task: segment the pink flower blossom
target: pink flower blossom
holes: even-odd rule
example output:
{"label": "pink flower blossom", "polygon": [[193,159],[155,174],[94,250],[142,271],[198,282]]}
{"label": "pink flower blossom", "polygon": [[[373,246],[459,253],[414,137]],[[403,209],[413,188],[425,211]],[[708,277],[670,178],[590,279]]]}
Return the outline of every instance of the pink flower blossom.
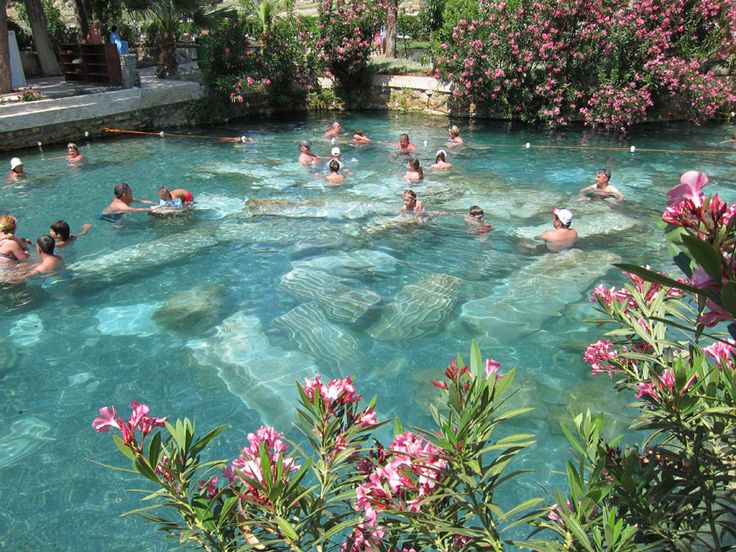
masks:
{"label": "pink flower blossom", "polygon": [[114,406],[104,407],[99,409],[101,416],[93,420],[92,427],[98,432],[108,432],[110,428],[120,429],[120,425],[116,419],[116,412]]}
{"label": "pink flower blossom", "polygon": [[636,395],[635,393],[635,398],[642,398],[646,396],[656,399],[658,399],[658,395],[656,390],[650,383],[640,382],[638,385],[638,391]]}
{"label": "pink flower blossom", "polygon": [[704,173],[697,171],[686,171],[680,178],[680,183],[669,191],[667,193],[668,198],[667,203],[667,207],[672,207],[686,200],[690,200],[696,208],[703,205],[704,196],[701,191],[704,186],[708,184],[708,177]]}
{"label": "pink flower blossom", "polygon": [[720,341],[716,341],[711,345],[703,348],[703,352],[708,356],[721,363],[727,363],[731,361],[733,356],[734,344],[735,346],[734,340],[729,339],[727,343]]}

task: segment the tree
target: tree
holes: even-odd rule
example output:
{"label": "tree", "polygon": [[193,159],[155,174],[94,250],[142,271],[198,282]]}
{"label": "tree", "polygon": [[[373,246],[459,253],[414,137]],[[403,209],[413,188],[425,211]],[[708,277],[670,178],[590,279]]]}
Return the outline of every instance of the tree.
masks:
{"label": "tree", "polygon": [[12,86],[10,68],[8,31],[6,5],[6,0],[0,0],[0,93],[8,93],[12,91]]}
{"label": "tree", "polygon": [[398,7],[398,0],[389,0],[388,5],[387,23],[386,30],[387,28],[385,43],[385,56],[388,58],[396,58],[397,42]]}
{"label": "tree", "polygon": [[47,22],[42,5],[40,0],[24,0],[38,56],[42,74],[48,76],[61,74],[60,68],[53,50],[48,30]]}

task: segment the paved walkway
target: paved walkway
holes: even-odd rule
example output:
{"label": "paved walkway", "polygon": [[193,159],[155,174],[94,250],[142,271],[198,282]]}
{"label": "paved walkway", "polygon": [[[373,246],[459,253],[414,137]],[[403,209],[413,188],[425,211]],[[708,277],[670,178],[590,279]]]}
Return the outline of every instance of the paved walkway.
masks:
{"label": "paved walkway", "polygon": [[[204,92],[198,81],[157,79],[154,67],[139,70],[141,86],[126,89],[92,84],[68,83],[61,77],[28,80],[29,89],[43,94],[46,99],[35,101],[0,103],[0,150],[16,149],[35,145],[39,140],[43,143],[62,141],[88,131],[90,135],[100,135],[104,127],[127,122],[136,127],[151,119],[145,113],[178,110],[187,102],[203,98]],[[182,64],[179,69],[186,74],[187,69],[195,68],[197,64]],[[141,121],[130,119],[143,117]]]}

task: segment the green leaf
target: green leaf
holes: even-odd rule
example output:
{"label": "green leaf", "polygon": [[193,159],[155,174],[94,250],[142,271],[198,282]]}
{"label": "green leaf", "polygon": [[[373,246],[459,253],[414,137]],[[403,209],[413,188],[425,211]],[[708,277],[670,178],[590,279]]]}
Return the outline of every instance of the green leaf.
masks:
{"label": "green leaf", "polygon": [[393,424],[393,432],[394,436],[398,436],[404,432],[402,424],[399,418],[395,416]]}
{"label": "green leaf", "polygon": [[160,483],[159,479],[153,470],[147,462],[143,459],[137,456],[134,461],[134,465],[140,474],[144,476],[153,482]]}
{"label": "green leaf", "polygon": [[224,425],[221,425],[216,427],[203,437],[195,442],[192,446],[190,453],[191,456],[195,456],[203,449],[218,435],[228,426]]}
{"label": "green leaf", "polygon": [[736,285],[730,281],[722,286],[721,293],[721,297],[724,307],[732,314],[736,316]]}
{"label": "green leaf", "polygon": [[161,436],[160,432],[156,432],[153,437],[149,445],[148,461],[151,466],[157,466],[161,448]]}
{"label": "green leaf", "polygon": [[626,272],[639,276],[648,281],[660,284],[665,286],[683,290],[698,294],[703,294],[704,290],[697,288],[652,271],[638,265],[622,263],[615,263],[614,266]]}
{"label": "green leaf", "polygon": [[121,438],[117,435],[113,435],[113,440],[118,449],[128,458],[131,460],[135,460],[136,457],[134,452],[128,447],[124,444]]}
{"label": "green leaf", "polygon": [[682,240],[689,252],[695,260],[705,271],[712,278],[717,282],[720,282],[722,278],[722,260],[720,252],[711,244],[690,235],[683,235]]}
{"label": "green leaf", "polygon": [[293,526],[285,519],[277,515],[276,520],[281,531],[290,541],[294,542],[298,540],[298,535],[295,530]]}

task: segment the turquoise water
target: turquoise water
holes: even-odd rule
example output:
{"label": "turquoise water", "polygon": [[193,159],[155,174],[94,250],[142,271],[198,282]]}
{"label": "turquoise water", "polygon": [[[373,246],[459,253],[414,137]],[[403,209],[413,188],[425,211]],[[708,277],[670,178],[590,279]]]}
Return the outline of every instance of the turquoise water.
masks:
{"label": "turquoise water", "polygon": [[[355,173],[341,189],[328,189],[296,160],[298,139],[313,139],[313,151],[326,156],[331,145],[320,137],[331,121],[326,118],[248,123],[192,133],[256,138],[253,144],[240,145],[202,138],[140,137],[82,142],[82,166],[67,167],[61,146],[22,153],[29,178],[4,185],[0,209],[19,217],[18,234],[34,239],[59,217],[69,221],[74,231],[91,221],[91,233],[60,252],[71,270],[64,280],[4,286],[0,298],[0,488],[5,504],[0,511],[0,545],[12,549],[164,550],[163,538],[139,519],[118,515],[137,506],[136,495],[123,491],[143,483],[93,463],[123,464],[108,435],[96,435],[89,425],[101,406],[113,404],[126,416],[131,399],[150,404],[154,416],[193,417],[201,430],[224,423],[229,425],[212,456],[235,457],[249,432],[265,421],[289,431],[296,380],[318,371],[328,377],[352,374],[365,397],[377,394],[382,416],[400,415],[407,425],[428,423],[427,405],[449,359],[477,338],[485,354],[518,371],[519,392],[513,401],[534,406],[534,413],[511,424],[507,431],[536,432],[539,441],[516,465],[535,469],[535,478],[518,481],[502,494],[509,503],[542,493],[537,485],[558,485],[568,449],[558,427],[569,407],[610,410],[614,431],[622,431],[633,413],[624,408],[631,397],[616,396],[607,377],[592,378],[580,359],[587,344],[597,339],[601,331],[582,322],[594,313],[587,297],[596,283],[621,284],[621,276],[609,263],[621,260],[669,267],[663,241],[653,225],[669,189],[686,169],[700,169],[711,175],[710,191],[735,200],[736,150],[716,143],[735,132],[735,125],[647,127],[625,138],[572,130],[548,133],[520,126],[458,121],[468,146],[448,150],[453,170],[436,174],[427,169],[438,147],[445,147],[447,119],[413,116],[346,114],[340,119],[345,129],[362,128],[374,139],[394,141],[406,130],[418,148],[427,177],[413,187],[429,210],[445,212],[423,225],[397,223],[406,162],[387,146],[340,144],[346,164]],[[185,187],[193,192],[198,202],[192,215],[168,219],[132,212],[115,224],[95,219],[111,199],[114,183],[129,181],[137,198],[154,199],[156,186]],[[551,224],[551,207],[570,207],[581,237],[575,250],[557,255],[535,249],[531,239]],[[577,193],[603,166],[612,170],[612,181],[627,197],[619,206],[576,201]],[[472,204],[481,205],[495,228],[489,236],[466,231],[462,217]],[[644,148],[730,151],[731,155],[646,152]]]}

